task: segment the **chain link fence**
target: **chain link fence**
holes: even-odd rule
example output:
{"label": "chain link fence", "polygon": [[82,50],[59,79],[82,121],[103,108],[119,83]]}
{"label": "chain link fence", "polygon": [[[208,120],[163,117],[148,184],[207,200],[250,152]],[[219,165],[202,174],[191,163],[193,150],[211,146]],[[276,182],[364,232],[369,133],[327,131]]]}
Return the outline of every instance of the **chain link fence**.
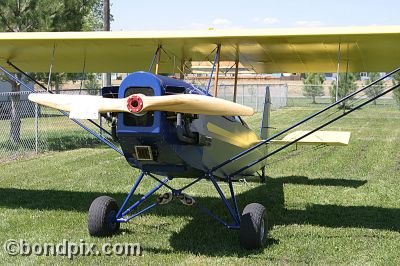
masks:
{"label": "chain link fence", "polygon": [[[271,109],[277,109],[282,108],[287,106],[288,94],[288,88],[287,84],[239,84],[237,88],[236,102],[253,108],[257,112],[262,112],[263,110],[265,98],[266,88],[269,87],[271,99]],[[218,97],[224,99],[232,101],[234,92],[234,85],[225,85],[221,84],[218,88]]]}
{"label": "chain link fence", "polygon": [[[17,158],[24,157],[47,151],[60,151],[83,147],[89,147],[100,143],[97,139],[60,112],[54,109],[38,105],[28,100],[28,96],[29,92],[23,91],[21,92],[4,92],[0,93],[0,162],[9,161]],[[82,119],[81,123],[100,134],[100,130],[90,122]],[[104,119],[97,121],[104,127],[109,129],[107,124]],[[69,91],[61,93],[81,93],[78,91]],[[87,94],[87,92],[82,92],[82,94]],[[100,93],[97,90],[96,94]]]}

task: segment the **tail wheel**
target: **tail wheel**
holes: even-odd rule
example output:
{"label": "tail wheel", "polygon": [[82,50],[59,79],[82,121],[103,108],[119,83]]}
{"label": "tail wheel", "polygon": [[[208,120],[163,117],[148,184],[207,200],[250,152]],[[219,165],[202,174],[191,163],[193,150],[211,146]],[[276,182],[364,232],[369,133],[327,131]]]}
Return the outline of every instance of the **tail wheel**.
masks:
{"label": "tail wheel", "polygon": [[240,234],[240,242],[241,246],[247,249],[259,249],[265,247],[268,233],[267,225],[267,221],[266,210],[264,206],[258,203],[251,203],[246,206],[243,211],[241,219]]}
{"label": "tail wheel", "polygon": [[91,236],[109,236],[114,234],[118,231],[120,227],[120,223],[116,221],[116,217],[118,210],[118,206],[115,200],[108,196],[102,196],[95,199],[92,203],[89,209],[88,220],[88,231]]}

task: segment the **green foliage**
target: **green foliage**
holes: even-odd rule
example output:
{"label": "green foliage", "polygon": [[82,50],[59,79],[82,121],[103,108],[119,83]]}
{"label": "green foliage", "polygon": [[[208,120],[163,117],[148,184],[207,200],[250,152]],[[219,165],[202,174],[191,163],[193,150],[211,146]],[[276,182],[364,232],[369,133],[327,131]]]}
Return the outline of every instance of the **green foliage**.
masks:
{"label": "green foliage", "polygon": [[57,9],[57,1],[41,0],[2,0],[0,3],[0,30],[9,32],[32,31],[37,31],[50,30],[51,26],[51,21],[55,14]]}
{"label": "green foliage", "polygon": [[[356,81],[357,79],[357,74],[353,73],[340,73],[339,76],[338,100],[346,96],[355,91],[356,91],[357,87]],[[329,89],[332,102],[335,102],[336,96],[336,90],[337,86],[336,81],[333,81],[331,85],[332,85]],[[345,101],[341,107],[342,108],[346,108],[346,104]]]}
{"label": "green foliage", "polygon": [[98,95],[101,88],[99,81],[97,78],[97,75],[93,73],[89,74],[88,74],[85,82],[84,83],[84,87],[90,95]]}
{"label": "green foliage", "polygon": [[[393,91],[393,97],[396,101],[400,108],[400,88],[398,88]],[[393,76],[393,85],[395,85],[399,83],[400,81],[400,74],[399,72],[394,75]]]}
{"label": "green foliage", "polygon": [[83,26],[88,26],[88,16],[97,21],[93,22],[93,26],[97,25],[98,22],[101,21],[101,17],[91,16],[93,9],[102,1],[96,0],[66,0],[60,1],[57,2],[61,2],[60,8],[54,17],[53,23],[54,31],[80,31],[84,29],[87,30],[94,30],[91,28],[86,28]]}
{"label": "green foliage", "polygon": [[307,96],[312,98],[312,103],[316,104],[316,99],[315,101],[316,96],[322,96],[324,95],[324,91],[323,84],[325,80],[325,75],[321,73],[306,73],[304,78],[303,81],[304,86],[303,87],[303,96]]}
{"label": "green foliage", "polygon": [[[95,1],[95,2],[92,8],[89,13],[85,16],[82,30],[87,31],[96,31],[103,30],[103,2],[105,1]],[[114,21],[112,13],[110,14],[110,21]]]}
{"label": "green foliage", "polygon": [[102,0],[16,0],[2,0],[0,3],[0,31],[16,32],[35,31],[80,31],[86,26],[86,31],[91,29],[88,27],[89,21],[88,17],[97,21],[92,23],[93,25],[98,23],[102,19],[97,16],[90,16],[94,12],[99,12],[97,7]]}
{"label": "green foliage", "polygon": [[[382,81],[380,81],[365,91],[366,95],[371,98],[376,96],[380,94],[384,89],[384,82]],[[368,80],[365,81],[365,85],[367,85],[379,79],[380,77],[379,73],[375,72],[372,72],[368,73]],[[374,102],[374,105],[376,105],[376,99]]]}

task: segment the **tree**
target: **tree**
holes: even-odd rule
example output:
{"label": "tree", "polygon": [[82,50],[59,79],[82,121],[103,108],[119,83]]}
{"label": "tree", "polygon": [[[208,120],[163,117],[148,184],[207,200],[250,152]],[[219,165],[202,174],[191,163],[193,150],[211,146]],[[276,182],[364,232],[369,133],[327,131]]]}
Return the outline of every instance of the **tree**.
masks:
{"label": "tree", "polygon": [[315,104],[316,102],[315,98],[318,96],[322,96],[324,95],[324,91],[323,84],[325,80],[325,75],[320,73],[306,73],[304,78],[303,81],[304,86],[303,87],[303,95],[312,98],[312,103]]}
{"label": "tree", "polygon": [[[396,101],[400,108],[400,89],[398,88],[393,91],[393,97]],[[400,73],[398,72],[392,76],[393,78],[393,86],[395,86],[395,85],[400,83]]]}
{"label": "tree", "polygon": [[84,86],[88,93],[88,94],[93,95],[99,95],[99,91],[101,88],[99,81],[97,77],[97,74],[91,73],[89,74],[88,74],[84,83]]}
{"label": "tree", "polygon": [[[93,13],[95,4],[102,0],[2,0],[0,3],[0,31],[15,32],[50,31],[79,31],[88,25],[86,17]],[[20,139],[20,131],[21,119],[19,115],[19,103],[20,99],[18,93],[11,96],[10,141],[15,144],[19,143]],[[20,84],[7,77],[6,79],[11,84],[12,92],[20,92]],[[20,73],[15,76],[21,78]]]}
{"label": "tree", "polygon": [[[367,96],[371,98],[374,97],[375,97],[381,93],[384,89],[384,82],[382,81],[380,81],[366,90],[365,92]],[[368,78],[365,82],[365,85],[367,85],[379,79],[380,77],[379,73],[375,72],[372,72],[368,73]],[[374,105],[376,105],[376,100],[374,100]]]}
{"label": "tree", "polygon": [[[356,91],[357,87],[356,80],[357,75],[353,73],[340,73],[339,76],[338,100],[350,94],[355,91]],[[332,102],[335,102],[336,96],[336,89],[337,85],[335,80],[334,82],[333,80],[332,85],[329,89]],[[339,108],[346,108],[346,104],[344,101]]]}

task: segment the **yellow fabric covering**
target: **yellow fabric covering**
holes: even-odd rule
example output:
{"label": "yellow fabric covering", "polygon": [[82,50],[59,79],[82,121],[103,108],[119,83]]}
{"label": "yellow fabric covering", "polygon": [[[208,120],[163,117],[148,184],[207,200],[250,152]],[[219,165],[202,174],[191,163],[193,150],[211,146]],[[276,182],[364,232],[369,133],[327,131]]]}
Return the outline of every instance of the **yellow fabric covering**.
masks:
{"label": "yellow fabric covering", "polygon": [[55,59],[53,72],[130,72],[140,70],[147,70],[157,47],[161,45],[168,55],[161,55],[160,72],[171,73],[176,72],[182,58],[186,60],[205,61],[217,44],[222,44],[221,61],[234,61],[239,53],[241,63],[246,67],[260,73],[309,72],[337,72],[337,63],[338,45],[341,44],[341,71],[345,71],[348,60],[348,72],[372,71],[388,71],[398,67],[400,62],[400,26],[384,26],[374,27],[363,27],[320,28],[300,29],[296,28],[288,29],[227,30],[187,31],[175,31],[155,32],[151,31],[131,32],[78,32],[16,33],[0,33],[0,65],[5,66],[8,60],[25,71],[32,72],[48,71],[52,60],[53,49],[55,46]]}

